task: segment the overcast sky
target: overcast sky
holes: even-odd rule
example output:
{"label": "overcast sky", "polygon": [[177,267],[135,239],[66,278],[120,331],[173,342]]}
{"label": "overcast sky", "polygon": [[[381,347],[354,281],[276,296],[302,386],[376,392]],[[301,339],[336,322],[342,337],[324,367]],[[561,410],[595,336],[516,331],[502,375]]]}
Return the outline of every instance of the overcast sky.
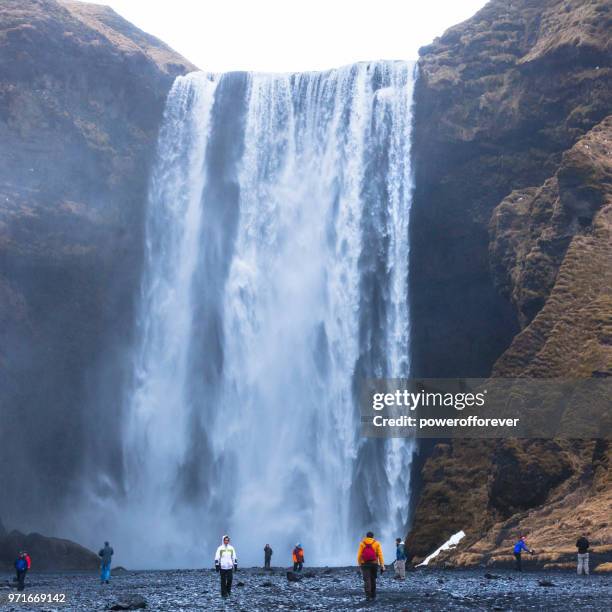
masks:
{"label": "overcast sky", "polygon": [[98,0],[98,4],[107,4],[140,28],[160,38],[203,70],[218,72],[232,70],[247,70],[281,72],[325,69],[363,60],[390,59],[416,59],[418,47],[430,42],[447,28],[468,18],[485,4],[485,0]]}

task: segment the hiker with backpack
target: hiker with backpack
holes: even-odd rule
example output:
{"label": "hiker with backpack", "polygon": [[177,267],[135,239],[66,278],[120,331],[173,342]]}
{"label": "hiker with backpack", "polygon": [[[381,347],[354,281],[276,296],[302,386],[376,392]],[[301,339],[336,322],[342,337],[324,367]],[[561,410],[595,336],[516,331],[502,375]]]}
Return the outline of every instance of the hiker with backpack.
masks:
{"label": "hiker with backpack", "polygon": [[297,543],[292,553],[293,565],[293,570],[294,572],[302,570],[304,562],[304,552],[302,547],[300,543]]}
{"label": "hiker with backpack", "polygon": [[360,543],[357,556],[357,562],[361,569],[364,582],[365,595],[367,600],[374,600],[376,596],[376,581],[379,568],[381,573],[385,572],[384,560],[381,546],[379,542],[374,539],[374,534],[370,531]]}
{"label": "hiker with backpack", "polygon": [[396,558],[394,566],[395,568],[395,578],[403,580],[405,579],[405,568],[407,557],[405,546],[404,542],[400,538],[396,538]]}

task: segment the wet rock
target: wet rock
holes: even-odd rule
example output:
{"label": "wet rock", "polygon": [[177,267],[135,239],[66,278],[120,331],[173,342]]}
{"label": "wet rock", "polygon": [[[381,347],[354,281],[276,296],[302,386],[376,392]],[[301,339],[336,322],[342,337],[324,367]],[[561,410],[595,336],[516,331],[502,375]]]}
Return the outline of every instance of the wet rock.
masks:
{"label": "wet rock", "polygon": [[261,586],[264,587],[268,587],[268,588],[273,586],[272,582],[268,581],[264,582],[263,582]]}
{"label": "wet rock", "polygon": [[540,579],[542,580],[538,580],[538,585],[544,587],[551,587],[556,585],[552,582],[552,581],[544,579]]}
{"label": "wet rock", "polygon": [[485,578],[490,579],[497,579],[501,577],[498,575],[493,574],[489,573],[485,573],[484,576]]}
{"label": "wet rock", "polygon": [[245,583],[241,581],[240,581],[238,582],[237,582],[236,586],[241,587],[245,586]]}
{"label": "wet rock", "polygon": [[286,574],[287,580],[290,582],[297,582],[301,580],[302,580],[302,576],[299,575],[294,572],[290,571],[289,570]]}
{"label": "wet rock", "polygon": [[128,595],[128,596],[123,598],[123,599],[112,606],[108,609],[115,611],[122,610],[128,610],[147,609],[147,602],[142,596],[138,595]]}

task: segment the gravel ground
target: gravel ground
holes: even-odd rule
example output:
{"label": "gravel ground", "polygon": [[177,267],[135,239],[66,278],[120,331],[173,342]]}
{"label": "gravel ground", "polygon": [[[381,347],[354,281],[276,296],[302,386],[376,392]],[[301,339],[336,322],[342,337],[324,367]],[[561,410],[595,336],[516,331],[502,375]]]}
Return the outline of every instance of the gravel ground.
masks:
{"label": "gravel ground", "polygon": [[[490,571],[488,579],[484,570],[427,570],[408,572],[405,582],[393,580],[392,571],[387,571],[378,581],[378,599],[372,603],[365,602],[360,575],[355,568],[327,568],[305,569],[300,582],[288,582],[285,570],[280,568],[268,573],[255,568],[240,570],[235,576],[231,598],[225,601],[220,598],[218,574],[211,570],[126,572],[112,577],[111,585],[100,585],[96,576],[89,574],[33,574],[28,577],[25,593],[65,593],[67,604],[7,604],[8,593],[17,593],[9,585],[9,574],[0,575],[0,610],[62,610],[109,610],[112,606],[133,596],[146,599],[148,610],[162,611],[201,610],[236,610],[249,612],[269,610],[329,611],[360,610],[426,611],[471,610],[612,610],[612,580],[606,575],[578,576],[568,572],[527,572],[519,574],[504,570]],[[539,581],[548,581],[553,586],[540,586]]]}

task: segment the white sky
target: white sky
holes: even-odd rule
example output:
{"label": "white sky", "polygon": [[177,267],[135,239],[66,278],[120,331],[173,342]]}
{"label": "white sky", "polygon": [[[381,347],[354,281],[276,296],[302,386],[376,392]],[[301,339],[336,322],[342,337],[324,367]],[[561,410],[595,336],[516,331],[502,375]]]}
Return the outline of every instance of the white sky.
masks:
{"label": "white sky", "polygon": [[317,70],[335,67],[362,60],[393,59],[417,59],[417,48],[430,42],[447,28],[468,18],[485,4],[486,0],[97,0],[98,4],[110,5],[119,13],[144,31],[157,36],[200,68],[209,71],[249,70],[275,72]]}

